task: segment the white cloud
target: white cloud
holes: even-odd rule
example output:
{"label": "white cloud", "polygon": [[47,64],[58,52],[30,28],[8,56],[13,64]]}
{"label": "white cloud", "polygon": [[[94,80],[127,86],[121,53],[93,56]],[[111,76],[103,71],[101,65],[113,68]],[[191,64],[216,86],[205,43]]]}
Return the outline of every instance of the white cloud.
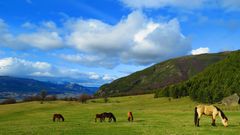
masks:
{"label": "white cloud", "polygon": [[15,49],[22,49],[37,48],[42,50],[46,50],[55,49],[63,47],[63,37],[61,37],[57,30],[55,23],[50,21],[46,22],[44,22],[39,26],[35,25],[31,23],[27,22],[22,25],[23,28],[32,29],[34,29],[34,32],[23,32],[19,34],[13,34],[10,30],[9,32],[8,26],[1,18],[0,21],[0,42],[1,42],[0,46],[2,46]]}
{"label": "white cloud", "polygon": [[[110,25],[100,21],[96,20],[76,20],[66,23],[67,27],[72,31],[67,37],[67,39],[69,46],[73,47],[82,52],[89,54],[93,54],[98,57],[94,57],[93,62],[97,62],[99,64],[105,61],[118,62],[111,65],[119,64],[117,63],[120,61],[124,63],[137,64],[149,64],[164,60],[173,57],[186,54],[190,49],[190,43],[189,39],[184,36],[181,32],[178,20],[174,19],[167,22],[155,22],[145,16],[141,11],[135,11],[129,14],[127,18],[123,18],[118,24],[114,25]],[[77,55],[64,55],[64,59],[71,61],[81,62],[90,58]]]}
{"label": "white cloud", "polygon": [[148,8],[155,8],[172,7],[182,8],[191,9],[198,8],[202,7],[205,1],[208,1],[206,0],[119,0],[128,7],[135,9]]}
{"label": "white cloud", "polygon": [[26,22],[21,25],[23,28],[29,29],[33,29],[38,27],[34,24],[30,22]]}
{"label": "white cloud", "polygon": [[[48,63],[44,62],[32,62],[21,59],[9,57],[7,58],[0,59],[0,75],[4,75],[23,76],[30,76],[36,74],[40,75],[42,74],[46,74],[46,73],[51,71],[52,70],[52,66]],[[49,73],[48,75],[51,76],[53,75]]]}
{"label": "white cloud", "polygon": [[120,1],[127,7],[134,9],[157,9],[169,7],[171,8],[186,9],[190,10],[208,8],[213,9],[220,8],[218,9],[223,9],[229,11],[239,11],[240,9],[240,1],[238,0],[118,0]]}
{"label": "white cloud", "polygon": [[67,54],[61,54],[60,57],[61,58],[67,61],[80,64],[82,65],[96,67],[101,67],[112,68],[119,64],[119,60],[117,58],[95,55],[91,55],[77,54],[73,55],[75,54],[71,54],[65,55]]}
{"label": "white cloud", "polygon": [[173,19],[168,21],[160,22],[147,17],[142,11],[134,11],[127,16],[122,18],[117,24],[111,25],[98,20],[91,19],[87,20],[81,19],[68,19],[68,21],[64,23],[62,28],[58,28],[54,22],[50,21],[43,22],[37,25],[27,22],[22,25],[22,27],[33,29],[28,32],[24,32],[16,35],[11,33],[7,28],[7,25],[0,19],[0,31],[3,31],[0,36],[1,46],[16,49],[27,49],[36,48],[42,50],[58,49],[61,48],[75,49],[79,52],[76,54],[63,54],[59,56],[65,60],[89,66],[99,66],[108,68],[112,68],[121,63],[129,64],[146,65],[154,63],[178,56],[187,54],[191,49],[190,40],[181,33],[180,27],[177,19]]}
{"label": "white cloud", "polygon": [[37,48],[44,50],[54,49],[62,47],[63,42],[62,39],[57,32],[35,32],[37,33],[23,34],[22,34],[16,37],[18,44],[28,45],[32,47]]}
{"label": "white cloud", "polygon": [[102,78],[103,80],[107,81],[111,81],[117,79],[116,77],[111,76],[108,74],[104,74]]}
{"label": "white cloud", "polygon": [[100,77],[97,73],[93,72],[89,72],[88,75],[89,73],[89,78],[92,79],[99,79]]}
{"label": "white cloud", "polygon": [[220,2],[221,6],[229,11],[233,11],[240,10],[240,1],[238,0],[220,0]]}
{"label": "white cloud", "polygon": [[7,57],[9,58],[4,58],[0,59],[0,75],[14,76],[21,77],[30,77],[34,78],[43,77],[51,79],[54,78],[64,78],[67,80],[82,80],[82,82],[81,83],[94,81],[98,83],[105,83],[109,81],[112,81],[113,77],[109,75],[101,75],[94,72],[84,73],[77,69],[61,68],[63,67],[52,66],[50,63],[37,61],[38,62],[34,62],[22,59],[11,57]]}
{"label": "white cloud", "polygon": [[191,53],[193,55],[197,55],[206,53],[210,53],[208,52],[210,51],[208,47],[204,48],[201,47],[195,50],[192,50]]}

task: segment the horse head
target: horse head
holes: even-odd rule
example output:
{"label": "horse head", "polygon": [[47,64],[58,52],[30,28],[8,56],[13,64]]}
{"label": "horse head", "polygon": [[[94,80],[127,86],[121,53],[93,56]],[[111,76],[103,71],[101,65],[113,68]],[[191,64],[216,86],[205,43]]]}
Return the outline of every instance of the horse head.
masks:
{"label": "horse head", "polygon": [[223,118],[222,120],[222,124],[226,127],[228,127],[228,119],[227,118]]}

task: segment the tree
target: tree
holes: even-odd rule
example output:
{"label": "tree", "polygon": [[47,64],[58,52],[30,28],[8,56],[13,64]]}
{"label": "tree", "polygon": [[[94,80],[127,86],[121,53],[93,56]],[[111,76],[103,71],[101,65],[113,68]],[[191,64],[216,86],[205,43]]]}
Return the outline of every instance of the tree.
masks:
{"label": "tree", "polygon": [[108,96],[104,96],[104,102],[107,103],[109,101]]}
{"label": "tree", "polygon": [[82,104],[87,102],[87,100],[91,99],[91,96],[87,94],[81,94],[79,98],[79,100]]}
{"label": "tree", "polygon": [[41,104],[43,104],[43,102],[45,99],[47,95],[47,91],[45,90],[41,90],[40,94],[41,100]]}

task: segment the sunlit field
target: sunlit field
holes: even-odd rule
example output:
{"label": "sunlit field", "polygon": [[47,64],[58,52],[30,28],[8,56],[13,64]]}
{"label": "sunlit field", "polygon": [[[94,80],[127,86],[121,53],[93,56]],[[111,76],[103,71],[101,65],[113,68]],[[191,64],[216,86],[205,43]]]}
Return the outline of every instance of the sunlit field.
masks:
{"label": "sunlit field", "polygon": [[[163,135],[172,134],[193,134],[197,135],[202,134],[204,135],[209,134],[214,135],[225,134],[238,135],[240,130],[240,116],[239,107],[225,107],[218,105],[224,112],[229,119],[229,127],[224,127],[221,123],[219,116],[216,121],[217,127],[211,127],[211,117],[203,116],[200,122],[200,127],[195,127],[193,120],[194,112],[194,107],[197,103],[191,101],[188,97],[180,99],[174,99],[162,98],[154,99],[152,94],[148,95],[134,96],[110,98],[108,103],[104,103],[102,99],[89,100],[87,104],[82,104],[78,102],[68,102],[62,101],[44,102],[44,104],[40,104],[40,102],[31,102],[8,105],[0,105],[0,134],[3,135],[24,134],[28,135],[32,134],[36,135],[67,134],[83,134],[92,135],[96,134],[101,135],[154,135],[165,134]],[[101,122],[95,122],[95,113],[112,112],[117,119],[117,123]],[[52,122],[52,115],[55,113],[61,113],[65,118],[65,122]],[[127,112],[132,110],[134,118],[134,122],[127,122]]]}

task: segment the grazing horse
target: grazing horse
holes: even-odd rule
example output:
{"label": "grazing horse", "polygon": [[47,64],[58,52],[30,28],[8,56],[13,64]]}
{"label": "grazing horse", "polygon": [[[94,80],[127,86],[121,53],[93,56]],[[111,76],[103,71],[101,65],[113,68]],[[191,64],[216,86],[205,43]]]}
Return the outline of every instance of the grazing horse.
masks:
{"label": "grazing horse", "polygon": [[105,118],[109,118],[109,122],[111,122],[113,120],[115,123],[116,121],[116,119],[114,115],[112,114],[114,113],[108,112],[110,113],[105,112],[103,113],[102,114],[104,118],[105,121]]}
{"label": "grazing horse", "polygon": [[133,123],[133,117],[132,112],[128,112],[128,119],[129,123],[131,120]]}
{"label": "grazing horse", "polygon": [[218,114],[221,119],[222,119],[222,123],[226,128],[228,125],[228,119],[221,109],[218,108],[218,107],[211,105],[199,105],[195,107],[195,114],[194,118],[195,126],[199,126],[200,117],[203,115],[212,116],[212,126],[216,126],[215,122],[216,118],[216,117]]}
{"label": "grazing horse", "polygon": [[55,114],[54,113],[53,118],[54,123],[56,118],[58,122],[59,121],[62,119],[62,121],[64,121],[64,117],[60,114]]}
{"label": "grazing horse", "polygon": [[109,122],[111,122],[113,120],[115,123],[116,121],[116,119],[114,115],[110,112],[109,113],[106,112],[99,114],[96,114],[95,121],[96,123],[98,118],[100,119],[100,122],[105,121],[105,118],[109,118]]}
{"label": "grazing horse", "polygon": [[96,123],[98,118],[100,119],[100,123],[101,122],[105,120],[105,116],[104,118],[103,114],[96,114],[95,121]]}

